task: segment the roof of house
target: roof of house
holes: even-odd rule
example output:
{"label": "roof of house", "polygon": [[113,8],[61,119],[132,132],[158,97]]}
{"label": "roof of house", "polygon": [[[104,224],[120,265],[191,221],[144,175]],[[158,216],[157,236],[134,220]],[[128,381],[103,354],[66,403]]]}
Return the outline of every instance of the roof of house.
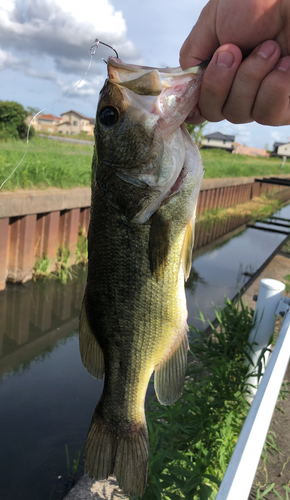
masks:
{"label": "roof of house", "polygon": [[71,125],[71,122],[67,121],[63,122],[62,122],[58,124],[57,123],[57,127],[59,127],[63,125]]}
{"label": "roof of house", "polygon": [[61,119],[60,117],[50,114],[44,115],[46,114],[43,114],[38,116],[38,119],[52,121],[60,121]]}
{"label": "roof of house", "polygon": [[219,132],[216,132],[209,134],[203,136],[207,139],[225,140],[229,141],[233,141],[235,140],[235,136],[233,135],[226,135]]}
{"label": "roof of house", "polygon": [[61,116],[65,115],[66,114],[73,113],[81,118],[88,120],[90,120],[89,118],[73,110],[69,110],[71,111],[68,111],[64,113],[61,114]]}
{"label": "roof of house", "polygon": [[93,125],[95,124],[95,118],[89,118],[89,123]]}
{"label": "roof of house", "polygon": [[288,143],[282,142],[275,142],[273,146],[273,149],[277,148],[282,145],[286,144]]}

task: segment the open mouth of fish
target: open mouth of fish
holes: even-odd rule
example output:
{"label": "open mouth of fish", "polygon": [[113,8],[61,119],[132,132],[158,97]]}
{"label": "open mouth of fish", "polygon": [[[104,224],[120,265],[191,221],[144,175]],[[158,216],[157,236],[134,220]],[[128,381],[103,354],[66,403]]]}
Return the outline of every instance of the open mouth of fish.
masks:
{"label": "open mouth of fish", "polygon": [[122,165],[108,162],[108,167],[115,168],[115,174],[125,182],[140,188],[150,188],[150,192],[145,201],[140,199],[141,210],[135,215],[135,221],[142,224],[147,221],[163,202],[180,191],[188,174],[194,174],[194,163],[188,159],[189,144],[193,145],[192,141],[183,122],[191,110],[198,102],[199,91],[202,75],[207,63],[203,63],[185,70],[179,68],[153,68],[128,64],[114,57],[109,57],[107,62],[108,82],[119,88],[122,96],[125,111],[133,109],[139,113],[137,122],[142,123],[145,135],[148,130],[154,132],[151,149],[143,160]]}

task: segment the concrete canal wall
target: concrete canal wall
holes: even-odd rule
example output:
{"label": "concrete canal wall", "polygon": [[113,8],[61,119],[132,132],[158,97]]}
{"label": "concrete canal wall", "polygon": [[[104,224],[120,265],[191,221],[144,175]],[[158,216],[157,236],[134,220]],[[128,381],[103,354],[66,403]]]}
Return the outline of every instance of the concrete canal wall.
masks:
{"label": "concrete canal wall", "polygon": [[[88,230],[90,213],[90,188],[75,188],[68,190],[54,188],[43,191],[39,190],[30,191],[0,192],[0,290],[4,290],[6,281],[23,283],[32,279],[32,272],[35,261],[40,260],[43,256],[49,258],[51,262],[51,271],[54,267],[57,250],[65,247],[70,250],[70,263],[75,264],[77,241],[82,228]],[[290,187],[280,186],[256,182],[254,178],[232,178],[228,179],[204,179],[197,204],[197,215],[201,215],[204,210],[235,206],[248,201],[257,196],[268,193],[285,201],[290,199]],[[214,237],[217,238],[245,222],[242,218],[216,224]],[[209,242],[205,227],[196,230],[196,249]]]}

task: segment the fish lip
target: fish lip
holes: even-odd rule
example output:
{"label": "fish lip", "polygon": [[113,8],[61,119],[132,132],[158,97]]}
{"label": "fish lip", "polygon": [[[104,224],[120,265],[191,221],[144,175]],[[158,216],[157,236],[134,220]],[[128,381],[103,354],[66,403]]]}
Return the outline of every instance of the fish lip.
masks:
{"label": "fish lip", "polygon": [[203,61],[197,65],[191,67],[184,70],[181,69],[181,67],[176,67],[172,68],[168,67],[163,68],[151,67],[139,65],[130,64],[122,62],[121,59],[114,57],[108,57],[107,63],[117,69],[122,70],[128,71],[132,73],[135,72],[140,72],[141,70],[148,71],[157,70],[161,75],[164,74],[168,76],[172,74],[172,76],[182,76],[187,74],[198,73],[202,73],[209,63],[210,59]]}

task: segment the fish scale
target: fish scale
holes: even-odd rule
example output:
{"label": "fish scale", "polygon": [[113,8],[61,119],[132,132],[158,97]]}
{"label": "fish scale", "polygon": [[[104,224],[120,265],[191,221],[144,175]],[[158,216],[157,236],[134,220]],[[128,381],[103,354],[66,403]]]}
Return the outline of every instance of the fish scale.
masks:
{"label": "fish scale", "polygon": [[[93,415],[85,449],[85,471],[94,479],[104,479],[113,474],[126,495],[145,492],[149,452],[148,436],[144,408],[146,392],[151,375],[155,370],[154,385],[157,397],[162,404],[173,404],[182,392],[186,369],[188,344],[187,333],[187,313],[184,283],[190,272],[195,211],[204,168],[198,151],[182,123],[197,98],[202,69],[195,67],[185,71],[174,69],[159,70],[127,65],[115,58],[108,58],[108,78],[100,94],[96,120],[96,147],[92,167],[92,200],[90,225],[88,237],[89,245],[88,279],[80,317],[80,350],[83,363],[91,374],[97,378],[105,376],[103,392]],[[171,100],[170,85],[174,96]]]}

